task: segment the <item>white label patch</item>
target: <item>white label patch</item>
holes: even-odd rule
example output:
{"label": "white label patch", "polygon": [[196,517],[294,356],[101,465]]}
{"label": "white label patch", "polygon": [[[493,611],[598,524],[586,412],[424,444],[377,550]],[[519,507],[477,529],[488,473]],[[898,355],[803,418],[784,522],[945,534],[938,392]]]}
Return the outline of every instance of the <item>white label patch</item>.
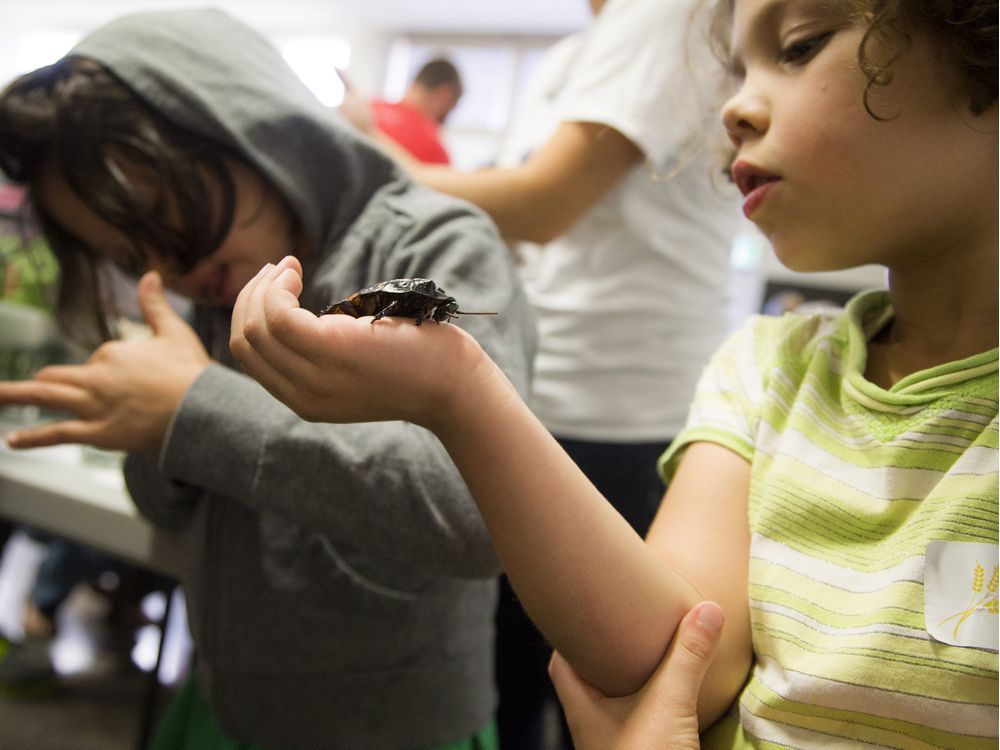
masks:
{"label": "white label patch", "polygon": [[928,544],[925,559],[925,577],[924,586],[926,627],[930,635],[938,641],[958,646],[984,648],[997,651],[1000,638],[1000,622],[998,618],[998,591],[1000,587],[999,548],[995,545],[974,543],[934,541]]}

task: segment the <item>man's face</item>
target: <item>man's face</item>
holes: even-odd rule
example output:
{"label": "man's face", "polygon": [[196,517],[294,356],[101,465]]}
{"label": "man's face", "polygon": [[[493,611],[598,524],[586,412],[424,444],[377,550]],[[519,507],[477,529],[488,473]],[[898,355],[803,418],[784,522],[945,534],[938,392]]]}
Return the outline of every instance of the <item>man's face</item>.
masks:
{"label": "man's face", "polygon": [[443,124],[449,114],[453,111],[461,97],[461,92],[459,88],[452,84],[442,84],[431,92],[431,109],[430,116],[438,122]]}

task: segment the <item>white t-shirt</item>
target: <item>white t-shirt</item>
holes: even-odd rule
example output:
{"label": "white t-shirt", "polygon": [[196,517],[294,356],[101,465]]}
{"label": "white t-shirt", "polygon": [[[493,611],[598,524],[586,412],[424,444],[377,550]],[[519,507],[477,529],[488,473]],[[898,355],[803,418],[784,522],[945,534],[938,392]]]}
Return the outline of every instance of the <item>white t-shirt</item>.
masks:
{"label": "white t-shirt", "polygon": [[726,298],[730,247],[740,212],[735,190],[722,179],[719,157],[693,145],[693,134],[721,126],[714,111],[706,118],[709,76],[691,76],[684,50],[690,4],[684,0],[610,0],[589,28],[558,43],[544,57],[499,157],[501,167],[519,164],[550,137],[560,122],[605,123],[630,139],[647,156],[647,162],[633,171],[568,232],[544,246],[519,244],[524,282],[538,312],[540,337],[532,406],[547,428],[560,437],[609,442],[655,441],[671,438],[681,430],[699,373],[726,333]]}

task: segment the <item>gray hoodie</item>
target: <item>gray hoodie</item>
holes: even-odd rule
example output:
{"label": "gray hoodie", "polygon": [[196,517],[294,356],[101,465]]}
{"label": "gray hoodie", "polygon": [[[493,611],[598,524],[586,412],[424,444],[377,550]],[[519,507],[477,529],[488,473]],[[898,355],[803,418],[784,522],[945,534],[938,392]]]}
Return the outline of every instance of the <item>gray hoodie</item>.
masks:
{"label": "gray hoodie", "polygon": [[[160,455],[130,455],[126,462],[127,487],[144,515],[180,536],[185,554],[180,573],[196,648],[200,685],[227,734],[272,748],[428,748],[467,737],[485,726],[496,707],[492,675],[492,625],[498,564],[483,522],[460,476],[434,435],[408,423],[332,425],[305,423],[234,367],[228,352],[229,310],[196,308],[195,326],[216,360],[186,392]],[[316,311],[375,281],[403,277],[430,277],[468,309],[498,311],[498,316],[460,319],[523,393],[527,389],[535,327],[507,251],[489,220],[472,206],[418,187],[311,95],[269,44],[250,28],[215,10],[139,14],[119,19],[89,35],[70,54],[98,60],[150,105],[177,124],[237,150],[286,196],[319,256],[306,265],[302,306]]]}

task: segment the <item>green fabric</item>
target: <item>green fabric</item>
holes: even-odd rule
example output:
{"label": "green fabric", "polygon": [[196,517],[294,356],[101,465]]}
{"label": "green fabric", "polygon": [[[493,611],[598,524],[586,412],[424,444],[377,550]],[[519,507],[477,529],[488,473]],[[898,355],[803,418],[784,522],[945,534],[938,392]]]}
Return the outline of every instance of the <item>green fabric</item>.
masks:
{"label": "green fabric", "polygon": [[[235,740],[227,736],[219,725],[210,706],[201,694],[195,677],[191,675],[180,689],[161,720],[147,750],[265,750],[260,746]],[[485,728],[472,737],[427,750],[500,750],[495,721],[491,721]]]}
{"label": "green fabric", "polygon": [[434,749],[435,750],[499,750],[499,742],[497,729],[495,721],[491,721],[486,727],[474,736],[457,742],[447,744]]}
{"label": "green fabric", "polygon": [[262,750],[249,743],[242,743],[227,737],[217,722],[211,709],[199,692],[195,677],[189,677],[171,703],[159,724],[148,750],[182,750],[186,748],[202,750]]}

